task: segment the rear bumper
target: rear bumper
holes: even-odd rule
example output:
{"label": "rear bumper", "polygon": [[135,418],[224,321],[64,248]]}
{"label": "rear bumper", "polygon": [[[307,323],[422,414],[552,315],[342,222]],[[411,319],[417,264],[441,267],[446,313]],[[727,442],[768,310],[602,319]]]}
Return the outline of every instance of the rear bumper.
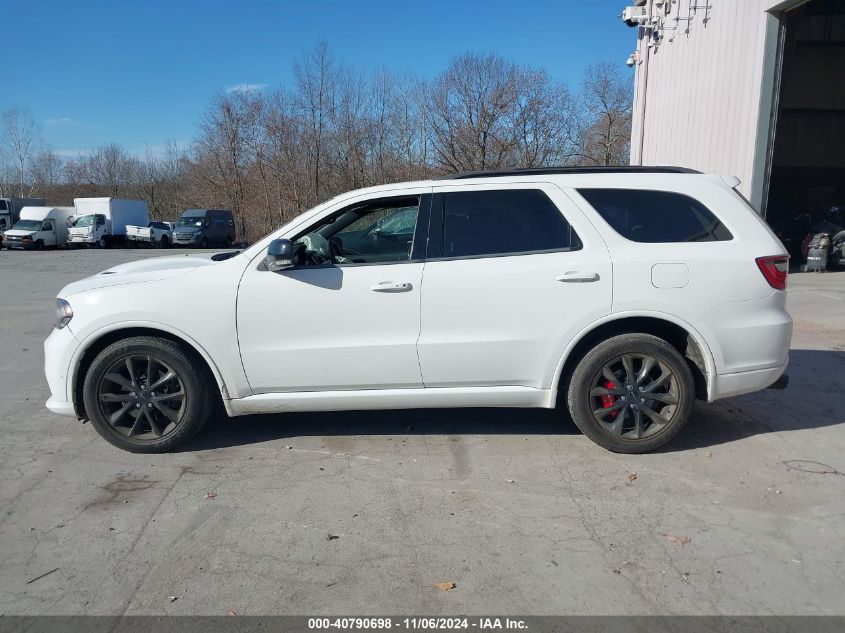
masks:
{"label": "rear bumper", "polygon": [[737,396],[769,388],[785,388],[787,381],[781,381],[788,364],[787,361],[779,366],[766,369],[718,375],[713,378],[710,399],[712,401]]}

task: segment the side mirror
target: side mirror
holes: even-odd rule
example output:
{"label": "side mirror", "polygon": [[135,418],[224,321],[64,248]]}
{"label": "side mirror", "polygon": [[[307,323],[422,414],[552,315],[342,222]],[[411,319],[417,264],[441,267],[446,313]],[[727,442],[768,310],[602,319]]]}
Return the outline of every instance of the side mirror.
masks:
{"label": "side mirror", "polygon": [[264,259],[264,263],[267,269],[272,272],[276,272],[290,268],[294,266],[293,253],[294,255],[294,246],[290,239],[274,239],[269,245],[267,249],[267,254]]}

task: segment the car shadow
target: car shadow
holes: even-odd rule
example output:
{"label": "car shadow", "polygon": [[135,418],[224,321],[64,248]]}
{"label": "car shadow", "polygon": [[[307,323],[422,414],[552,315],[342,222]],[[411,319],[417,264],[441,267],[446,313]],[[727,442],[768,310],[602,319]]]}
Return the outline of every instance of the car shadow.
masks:
{"label": "car shadow", "polygon": [[[581,433],[563,410],[500,408],[380,410],[253,415],[230,419],[222,412],[215,415],[205,430],[185,447],[184,452],[240,446],[288,438],[311,436],[400,435],[453,435],[468,434],[511,435],[576,435]],[[845,423],[845,412],[836,405],[836,397],[845,392],[845,351],[792,350],[790,354],[790,386],[783,391],[769,390],[716,402],[712,404],[697,403],[692,420],[679,436],[658,451],[675,452],[699,449],[734,442],[759,434],[820,428]]]}

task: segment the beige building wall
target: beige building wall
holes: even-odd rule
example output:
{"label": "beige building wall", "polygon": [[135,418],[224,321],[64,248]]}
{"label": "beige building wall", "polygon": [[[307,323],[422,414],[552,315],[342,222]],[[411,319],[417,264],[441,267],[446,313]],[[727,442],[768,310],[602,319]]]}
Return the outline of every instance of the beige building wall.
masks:
{"label": "beige building wall", "polygon": [[660,6],[649,0],[645,4],[653,16],[662,16],[664,29],[658,45],[648,46],[653,40],[646,29],[638,29],[631,163],[635,165],[677,165],[708,172],[737,176],[742,180],[741,191],[759,211],[763,198],[778,62],[779,21],[776,12],[799,3],[768,0],[667,0]]}

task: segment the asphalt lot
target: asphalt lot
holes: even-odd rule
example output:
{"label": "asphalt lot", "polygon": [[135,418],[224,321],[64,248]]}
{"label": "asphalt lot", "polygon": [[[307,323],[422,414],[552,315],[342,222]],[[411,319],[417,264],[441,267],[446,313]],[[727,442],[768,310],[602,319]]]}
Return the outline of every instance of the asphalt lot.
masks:
{"label": "asphalt lot", "polygon": [[[54,297],[64,284],[123,261],[162,254],[156,251],[83,251],[30,253],[1,251],[0,266],[0,614],[399,614],[845,614],[845,475],[804,473],[803,459],[845,469],[845,273],[797,274],[790,278],[790,309],[796,321],[788,391],[768,391],[698,408],[684,435],[658,454],[617,456],[598,448],[555,412],[524,410],[444,410],[271,415],[217,421],[183,453],[157,456],[131,455],[110,446],[89,426],[47,412],[42,343],[52,326]],[[457,583],[450,592],[431,587],[442,580]]]}

